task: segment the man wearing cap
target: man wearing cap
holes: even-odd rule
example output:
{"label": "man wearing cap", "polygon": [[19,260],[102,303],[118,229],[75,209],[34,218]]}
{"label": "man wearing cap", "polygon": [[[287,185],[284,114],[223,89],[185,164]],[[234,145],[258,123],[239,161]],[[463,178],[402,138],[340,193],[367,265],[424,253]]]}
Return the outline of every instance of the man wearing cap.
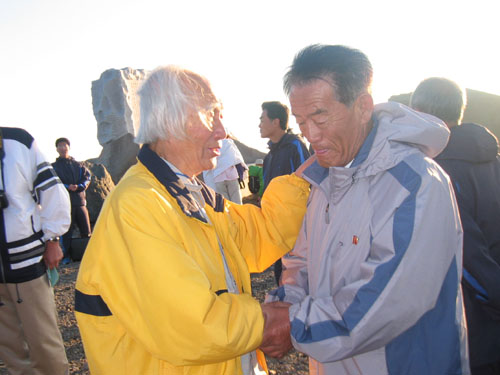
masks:
{"label": "man wearing cap", "polygon": [[58,154],[60,155],[52,165],[56,172],[68,191],[70,196],[71,204],[71,225],[67,233],[64,234],[62,238],[64,257],[61,263],[66,264],[70,262],[69,251],[73,232],[74,224],[78,225],[81,238],[90,237],[91,231],[89,216],[86,204],[86,195],[85,191],[90,183],[91,175],[88,169],[69,155],[70,141],[66,138],[62,137],[57,139],[55,144]]}
{"label": "man wearing cap", "polygon": [[[262,112],[259,125],[261,138],[269,138],[268,146],[270,150],[264,159],[263,170],[264,192],[272,179],[279,176],[293,173],[310,155],[308,150],[301,136],[292,133],[288,126],[289,110],[287,106],[277,101],[271,101],[262,103]],[[274,266],[276,282],[279,284],[282,268],[281,260],[278,260]]]}

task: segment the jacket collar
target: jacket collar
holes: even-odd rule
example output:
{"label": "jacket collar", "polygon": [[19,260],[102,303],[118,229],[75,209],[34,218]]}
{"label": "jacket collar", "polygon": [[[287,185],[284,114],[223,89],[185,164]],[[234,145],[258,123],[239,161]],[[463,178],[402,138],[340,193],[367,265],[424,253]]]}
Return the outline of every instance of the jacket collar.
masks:
{"label": "jacket collar", "polygon": [[364,162],[367,158],[372,148],[375,137],[377,133],[378,127],[378,121],[375,116],[372,116],[372,120],[373,126],[363,143],[355,158],[350,167],[351,168],[357,167]]}
{"label": "jacket collar", "polygon": [[[195,200],[186,187],[178,177],[172,170],[155,152],[150,149],[149,145],[145,144],[141,148],[138,154],[138,159],[154,176],[166,189],[170,195],[174,198],[181,209],[188,217],[192,217],[206,223],[207,222],[200,211]],[[217,212],[222,212],[224,207],[224,198],[209,188],[203,183],[197,179],[197,181],[202,187],[202,193],[206,203],[212,207]]]}
{"label": "jacket collar", "polygon": [[73,161],[75,159],[71,156],[67,157],[69,158],[64,158],[59,156],[59,157],[56,158],[56,161],[60,161],[65,162]]}
{"label": "jacket collar", "polygon": [[278,149],[284,145],[290,142],[290,140],[295,138],[295,134],[292,133],[290,129],[288,129],[280,139],[278,142],[274,143],[270,140],[268,142],[268,146],[271,151]]}
{"label": "jacket collar", "polygon": [[471,123],[465,123],[451,128],[449,140],[446,147],[434,160],[444,160],[448,159],[455,160],[460,160],[473,163],[481,163],[490,162],[496,160],[499,149],[498,142],[495,136],[485,127]]}

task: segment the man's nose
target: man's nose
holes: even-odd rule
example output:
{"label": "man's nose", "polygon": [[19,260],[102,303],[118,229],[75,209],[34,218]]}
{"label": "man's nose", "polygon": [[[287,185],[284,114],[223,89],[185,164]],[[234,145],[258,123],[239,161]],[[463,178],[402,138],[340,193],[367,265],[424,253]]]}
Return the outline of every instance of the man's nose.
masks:
{"label": "man's nose", "polygon": [[304,135],[309,142],[313,144],[318,141],[322,138],[321,130],[311,121],[307,121],[306,124],[301,127],[301,130]]}
{"label": "man's nose", "polygon": [[227,137],[227,133],[225,128],[221,120],[222,119],[216,119],[214,122],[214,136],[218,139],[224,139]]}

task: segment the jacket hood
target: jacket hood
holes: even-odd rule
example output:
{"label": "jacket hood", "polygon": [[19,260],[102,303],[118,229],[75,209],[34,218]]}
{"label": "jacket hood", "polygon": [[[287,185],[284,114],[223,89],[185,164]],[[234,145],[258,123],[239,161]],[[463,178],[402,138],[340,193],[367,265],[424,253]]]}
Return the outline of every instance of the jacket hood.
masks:
{"label": "jacket hood", "polygon": [[[428,157],[433,158],[441,152],[447,144],[450,132],[445,123],[433,116],[415,111],[404,105],[394,102],[390,102],[376,105],[373,114],[373,128],[368,135],[354,160],[349,168],[338,167],[330,167],[329,170],[339,174],[345,174],[350,169],[351,174],[361,176],[373,175],[393,167],[410,154],[421,151]],[[321,167],[315,161],[304,173],[311,181],[318,183],[328,175],[327,169]]]}
{"label": "jacket hood", "polygon": [[404,105],[394,102],[375,105],[373,116],[374,126],[350,167],[359,167],[361,175],[370,175],[393,167],[410,154],[419,151],[432,158],[439,154],[446,146],[449,136],[449,131],[445,123],[433,116],[415,111]]}
{"label": "jacket hood", "polygon": [[437,160],[450,159],[461,160],[476,163],[490,162],[496,159],[499,151],[498,139],[486,128],[480,125],[471,123],[467,123],[458,126],[452,127],[449,142],[443,152],[436,157]]}

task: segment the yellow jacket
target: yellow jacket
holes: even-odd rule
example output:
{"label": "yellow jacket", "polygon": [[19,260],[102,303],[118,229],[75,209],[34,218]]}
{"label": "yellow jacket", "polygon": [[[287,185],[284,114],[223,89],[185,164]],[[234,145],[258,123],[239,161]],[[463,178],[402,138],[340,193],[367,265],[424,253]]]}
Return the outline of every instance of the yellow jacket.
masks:
{"label": "yellow jacket", "polygon": [[[242,374],[240,356],[255,349],[261,344],[264,321],[259,303],[251,295],[250,272],[261,272],[293,247],[305,212],[309,184],[295,175],[276,178],[266,191],[262,203],[262,209],[252,205],[237,205],[225,200],[208,188],[204,188],[205,210],[212,224],[206,223],[198,211],[191,195],[170,168],[145,145],[139,154],[139,163],[131,168],[106,200],[81,264],[76,286],[75,310],[91,374],[139,375],[146,374]],[[228,293],[222,259],[217,236],[222,244],[228,264],[241,294]],[[264,361],[260,352],[259,361]]]}

